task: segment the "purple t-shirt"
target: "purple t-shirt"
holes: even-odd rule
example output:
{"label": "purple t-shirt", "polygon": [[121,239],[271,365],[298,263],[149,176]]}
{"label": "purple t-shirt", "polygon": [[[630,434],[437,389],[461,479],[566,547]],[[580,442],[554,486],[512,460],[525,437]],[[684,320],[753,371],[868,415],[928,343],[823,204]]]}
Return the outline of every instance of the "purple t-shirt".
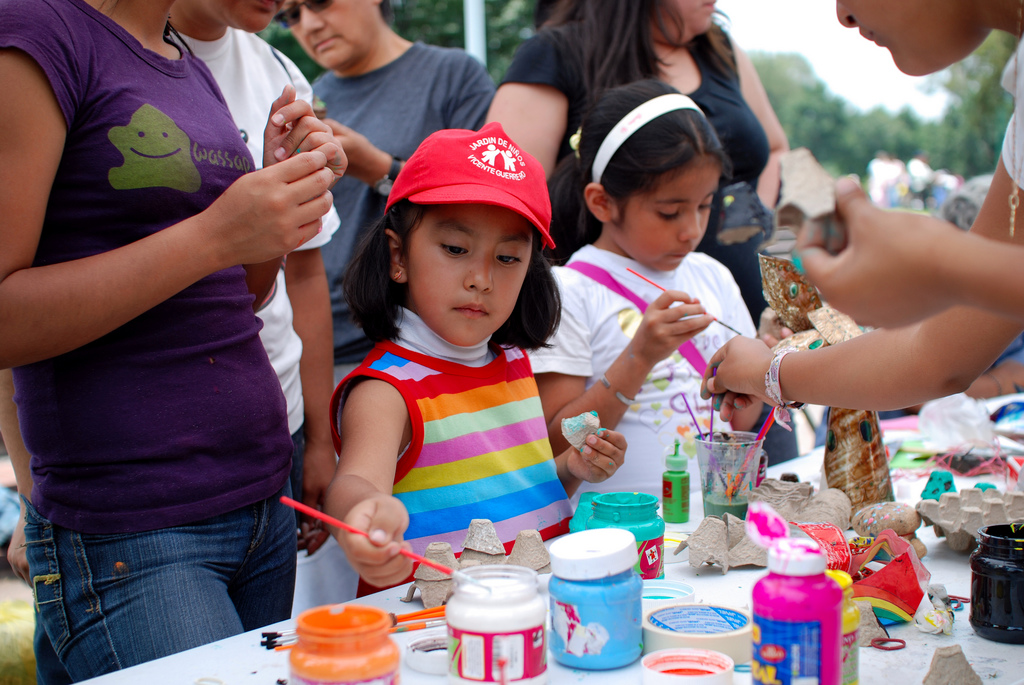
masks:
{"label": "purple t-shirt", "polygon": [[[275,494],[287,479],[292,448],[281,389],[259,338],[242,266],[215,272],[100,339],[57,357],[14,369],[19,418],[26,446],[32,455],[33,501],[40,513],[58,525],[86,533],[136,532],[192,522],[242,507]],[[113,250],[161,230],[206,209],[232,182],[255,166],[206,65],[186,54],[173,61],[147,50],[122,28],[81,0],[0,0],[0,46],[21,49],[38,63],[47,76],[68,126],[64,151],[51,192],[34,266],[59,263]]]}

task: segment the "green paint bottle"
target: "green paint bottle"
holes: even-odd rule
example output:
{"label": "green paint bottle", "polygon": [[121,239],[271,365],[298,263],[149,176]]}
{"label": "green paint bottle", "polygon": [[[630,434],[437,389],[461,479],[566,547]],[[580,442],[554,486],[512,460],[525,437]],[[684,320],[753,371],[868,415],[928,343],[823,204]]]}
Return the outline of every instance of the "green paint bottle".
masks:
{"label": "green paint bottle", "polygon": [[687,469],[687,455],[680,453],[680,442],[678,438],[674,442],[674,446],[667,451],[665,456],[666,470],[663,474],[662,509],[662,516],[665,522],[672,523],[683,523],[689,521],[690,484]]}

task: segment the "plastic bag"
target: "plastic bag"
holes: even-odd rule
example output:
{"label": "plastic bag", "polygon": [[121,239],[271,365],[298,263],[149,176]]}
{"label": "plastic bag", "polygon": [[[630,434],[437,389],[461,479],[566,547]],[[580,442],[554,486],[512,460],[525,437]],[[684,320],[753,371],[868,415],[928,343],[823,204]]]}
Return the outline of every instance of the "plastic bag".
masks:
{"label": "plastic bag", "polygon": [[923,439],[944,450],[948,450],[963,446],[991,446],[996,440],[994,426],[986,406],[983,402],[971,398],[961,393],[925,403],[921,409],[919,415],[919,430]]}

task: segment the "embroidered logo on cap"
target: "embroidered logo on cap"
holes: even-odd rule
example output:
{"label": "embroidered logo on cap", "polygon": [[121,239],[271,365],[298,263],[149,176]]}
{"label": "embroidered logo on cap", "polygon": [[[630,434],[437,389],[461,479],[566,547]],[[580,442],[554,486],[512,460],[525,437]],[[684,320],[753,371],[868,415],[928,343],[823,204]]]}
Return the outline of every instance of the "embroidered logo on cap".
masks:
{"label": "embroidered logo on cap", "polygon": [[468,158],[476,167],[498,177],[509,180],[520,181],[527,177],[524,168],[525,164],[521,151],[505,139],[495,136],[479,138],[468,146],[471,152]]}

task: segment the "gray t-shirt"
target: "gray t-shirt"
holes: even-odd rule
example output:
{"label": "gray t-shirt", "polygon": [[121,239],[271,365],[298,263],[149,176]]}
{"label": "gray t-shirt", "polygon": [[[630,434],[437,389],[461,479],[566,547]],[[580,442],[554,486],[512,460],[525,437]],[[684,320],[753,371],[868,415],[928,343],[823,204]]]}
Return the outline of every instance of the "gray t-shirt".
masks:
{"label": "gray t-shirt", "polygon": [[[341,78],[328,71],[313,83],[313,90],[327,105],[328,116],[364,135],[375,146],[401,159],[407,159],[427,136],[436,131],[448,128],[478,129],[483,123],[495,90],[493,82],[482,65],[463,51],[416,43],[399,58],[379,69],[357,77]],[[331,242],[321,248],[330,288],[333,315],[335,364],[360,362],[373,345],[352,321],[343,293],[342,282],[346,267],[363,230],[383,214],[386,199],[364,183],[354,178],[344,177],[331,189],[342,224]]]}

